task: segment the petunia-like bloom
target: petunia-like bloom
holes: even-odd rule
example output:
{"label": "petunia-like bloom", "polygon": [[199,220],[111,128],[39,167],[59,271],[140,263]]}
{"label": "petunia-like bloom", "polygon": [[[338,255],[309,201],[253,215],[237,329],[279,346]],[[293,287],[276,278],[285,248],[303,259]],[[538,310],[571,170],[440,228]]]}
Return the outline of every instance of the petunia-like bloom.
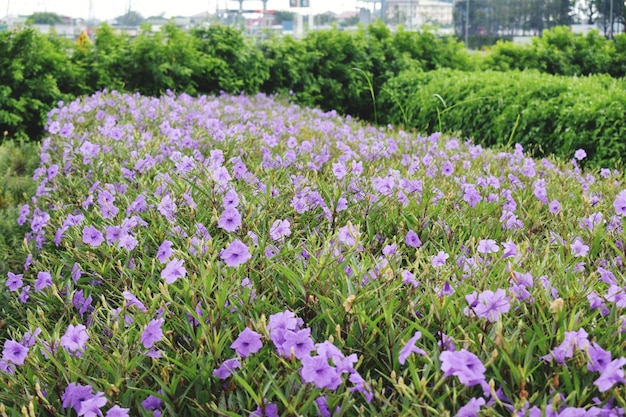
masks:
{"label": "petunia-like bloom", "polygon": [[288,219],[283,220],[275,220],[270,228],[270,238],[275,241],[287,236],[291,235],[290,223]]}
{"label": "petunia-like bloom", "polygon": [[599,345],[594,341],[588,348],[587,352],[589,359],[587,366],[588,370],[594,372],[603,372],[606,368],[611,362],[612,356],[610,351],[606,351]]}
{"label": "petunia-like bloom", "polygon": [[443,351],[440,355],[441,369],[446,377],[453,376],[457,376],[460,382],[467,386],[482,385],[485,381],[484,373],[486,369],[478,357],[464,348],[459,351]]}
{"label": "petunia-like bloom", "polygon": [[437,255],[431,257],[433,267],[439,267],[445,265],[446,261],[449,257],[447,253],[443,251],[439,251]]}
{"label": "petunia-like bloom", "polygon": [[164,240],[157,251],[157,252],[156,256],[159,261],[161,264],[165,264],[170,257],[171,257],[173,253],[172,246],[172,242],[168,240]]}
{"label": "petunia-like bloom", "polygon": [[548,206],[549,207],[549,211],[554,214],[558,214],[559,213],[561,209],[561,205],[559,201],[558,200],[554,200],[550,202]]}
{"label": "petunia-like bloom", "polygon": [[101,417],[102,415],[100,408],[106,405],[107,400],[104,396],[104,392],[98,392],[90,398],[84,400],[80,402],[80,407],[77,413],[79,417],[83,416],[86,417]]}
{"label": "petunia-like bloom", "polygon": [[329,365],[328,360],[322,356],[305,356],[302,360],[301,376],[304,381],[312,383],[318,388],[327,388],[336,389],[337,378],[341,384],[341,377],[337,374],[336,369]]}
{"label": "petunia-like bloom", "polygon": [[159,397],[153,395],[149,395],[148,397],[141,402],[142,407],[149,411],[161,409],[163,402]]}
{"label": "petunia-like bloom", "polygon": [[114,405],[113,407],[108,410],[105,416],[106,417],[129,417],[129,413],[130,409],[126,408],[123,408],[117,405]]}
{"label": "petunia-like bloom", "polygon": [[183,278],[186,274],[186,270],[183,265],[185,261],[175,258],[168,262],[165,268],[161,271],[161,276],[168,284],[172,284],[174,282],[179,278]]}
{"label": "petunia-like bloom", "polygon": [[587,155],[586,151],[583,149],[577,149],[574,155],[575,159],[580,161],[580,160],[584,159]]}
{"label": "petunia-like bloom", "polygon": [[96,227],[92,226],[87,226],[83,228],[83,235],[82,239],[83,243],[87,244],[93,247],[97,247],[104,241],[104,237],[102,233]]}
{"label": "petunia-like bloom", "polygon": [[240,356],[245,357],[257,352],[262,348],[261,335],[247,327],[238,335],[236,340],[229,346],[236,351]]}
{"label": "petunia-like bloom", "polygon": [[412,353],[416,353],[423,356],[426,356],[426,352],[416,346],[416,343],[422,336],[420,331],[416,331],[413,336],[405,345],[400,351],[399,358],[399,363],[403,365],[408,357]]}
{"label": "petunia-like bloom", "polygon": [[8,272],[8,278],[6,282],[6,286],[8,287],[11,292],[16,291],[20,289],[23,285],[23,274],[15,274],[11,272]]}
{"label": "petunia-like bloom", "polygon": [[485,405],[485,398],[471,398],[469,402],[464,406],[459,409],[455,417],[478,417],[481,406]]}
{"label": "petunia-like bloom", "polygon": [[292,353],[296,358],[301,359],[306,356],[309,356],[315,347],[314,341],[310,336],[311,330],[309,327],[301,330],[296,331],[286,330],[283,336],[284,340],[282,346],[283,354],[290,358]]}
{"label": "petunia-like bloom", "polygon": [[234,358],[226,360],[218,369],[213,371],[212,376],[216,376],[220,379],[227,379],[230,375],[234,373],[235,369],[241,368],[241,364],[238,358]]}
{"label": "petunia-like bloom", "polygon": [[579,237],[576,237],[574,243],[570,246],[572,253],[575,257],[582,257],[586,256],[589,250],[589,246],[585,245]]}
{"label": "petunia-like bloom", "polygon": [[480,240],[478,246],[477,251],[480,253],[484,254],[495,253],[499,251],[500,249],[498,245],[496,244],[495,240],[489,239],[482,239],[484,240]]}
{"label": "petunia-like bloom", "polygon": [[75,326],[70,324],[67,329],[65,333],[61,338],[60,342],[63,347],[68,351],[73,352],[79,350],[84,350],[89,337],[86,331],[86,327],[81,324]]}
{"label": "petunia-like bloom", "polygon": [[499,289],[495,292],[488,290],[481,292],[476,298],[475,305],[472,306],[474,300],[474,296],[472,293],[465,298],[472,307],[474,312],[478,317],[486,319],[491,322],[495,322],[499,320],[501,314],[509,311],[510,307],[509,299],[504,289]]}
{"label": "petunia-like bloom", "polygon": [[421,246],[421,242],[418,235],[412,230],[409,230],[406,235],[405,238],[405,243],[409,246],[414,248],[418,248]]}
{"label": "petunia-like bloom", "polygon": [[22,365],[25,361],[28,354],[29,349],[21,344],[13,340],[6,340],[4,344],[2,359],[3,361],[12,363],[16,365]]}
{"label": "petunia-like bloom", "polygon": [[163,332],[161,327],[164,322],[163,317],[158,319],[154,319],[150,321],[144,330],[141,336],[141,342],[145,348],[152,348],[156,342],[160,341],[163,337]]}
{"label": "petunia-like bloom", "polygon": [[626,190],[622,190],[616,197],[613,204],[615,210],[617,214],[622,216],[626,216]]}
{"label": "petunia-like bloom", "polygon": [[262,407],[260,406],[255,410],[249,414],[249,417],[279,417],[278,408],[276,404],[268,403],[264,398],[264,403]]}
{"label": "petunia-like bloom", "polygon": [[571,331],[569,332],[565,332],[563,342],[552,350],[552,352],[547,355],[542,356],[541,359],[548,361],[555,359],[557,363],[562,364],[567,359],[573,357],[576,350],[583,352],[589,348],[590,344],[588,338],[588,333],[582,328],[575,332]]}
{"label": "petunia-like bloom", "polygon": [[224,249],[220,252],[220,256],[227,266],[234,267],[241,265],[248,261],[252,257],[247,246],[238,239],[232,242],[228,247]]}
{"label": "petunia-like bloom", "polygon": [[71,407],[77,412],[80,410],[82,402],[94,396],[93,391],[91,386],[85,386],[72,382],[67,386],[61,399],[63,408],[67,408]]}
{"label": "petunia-like bloom", "polygon": [[218,222],[218,227],[223,229],[229,232],[233,232],[237,230],[241,227],[242,222],[242,218],[238,210],[233,206],[227,206],[224,210]]}
{"label": "petunia-like bloom", "polygon": [[626,379],[624,379],[624,371],[622,368],[626,363],[626,358],[622,357],[609,362],[605,368],[602,372],[600,376],[594,383],[598,388],[599,392],[604,392],[610,389],[617,383],[625,383]]}
{"label": "petunia-like bloom", "polygon": [[52,286],[52,277],[49,271],[42,271],[37,273],[37,278],[35,284],[35,291],[37,292],[48,286]]}

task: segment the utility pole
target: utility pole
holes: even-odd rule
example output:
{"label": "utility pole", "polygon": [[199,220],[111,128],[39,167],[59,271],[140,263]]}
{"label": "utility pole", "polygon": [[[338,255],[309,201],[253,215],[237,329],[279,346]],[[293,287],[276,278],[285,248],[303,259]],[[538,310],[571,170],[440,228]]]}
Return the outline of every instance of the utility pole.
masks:
{"label": "utility pole", "polygon": [[470,13],[470,0],[466,0],[466,8],[465,29],[465,46],[468,50],[469,48],[469,23],[470,17],[469,19]]}
{"label": "utility pole", "polygon": [[610,31],[610,39],[613,39],[614,37],[614,11],[613,6],[614,8],[614,2],[613,0],[609,0],[610,2],[610,26],[611,24]]}

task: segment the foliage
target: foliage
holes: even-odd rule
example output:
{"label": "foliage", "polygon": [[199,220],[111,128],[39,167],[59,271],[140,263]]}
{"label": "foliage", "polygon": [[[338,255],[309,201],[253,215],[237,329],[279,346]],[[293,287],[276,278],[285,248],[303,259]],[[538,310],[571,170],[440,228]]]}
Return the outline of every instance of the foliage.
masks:
{"label": "foliage", "polygon": [[57,39],[41,35],[31,28],[25,28],[17,32],[0,32],[0,79],[3,80],[0,86],[0,133],[11,138],[37,138],[40,134],[48,112],[58,101],[79,93],[74,87],[81,84],[77,78],[81,76],[70,63],[70,59],[62,47],[62,41]]}
{"label": "foliage", "polygon": [[530,72],[465,72],[446,70],[440,70],[423,73],[406,72],[388,82],[379,98],[380,107],[386,109],[384,122],[398,124],[424,132],[439,132],[442,128],[475,138],[477,142],[488,146],[509,144],[518,142],[539,156],[553,154],[565,158],[570,157],[576,149],[584,148],[588,155],[588,163],[598,166],[617,166],[626,158],[626,150],[623,138],[626,133],[625,126],[626,95],[623,81],[615,80],[605,76],[593,76],[575,79]]}
{"label": "foliage", "polygon": [[[263,415],[413,415],[527,415],[622,413],[624,405],[624,230],[626,199],[622,175],[614,170],[582,171],[577,163],[586,157],[577,150],[573,164],[528,158],[518,144],[514,152],[486,150],[472,142],[439,135],[426,136],[356,124],[332,113],[308,110],[261,95],[206,97],[167,94],[159,99],[117,93],[97,94],[55,109],[49,116],[49,139],[42,141],[37,193],[19,219],[28,229],[21,267],[13,269],[3,284],[1,309],[6,313],[0,365],[0,402],[9,414],[88,415],[138,415]],[[226,254],[237,242],[244,247],[236,258]],[[426,76],[454,75],[454,71],[431,71]]]}
{"label": "foliage", "polygon": [[199,71],[194,72],[193,76],[198,86],[198,91],[204,93],[216,93],[223,91],[230,93],[256,93],[269,77],[268,66],[259,50],[252,45],[252,40],[244,36],[242,32],[232,27],[213,24],[207,28],[196,28],[191,31],[191,36],[197,40],[196,47],[203,55],[204,60],[199,67]]}
{"label": "foliage", "polygon": [[61,17],[58,14],[49,12],[36,12],[28,17],[27,22],[34,24],[53,25],[62,23],[63,21]]}
{"label": "foliage", "polygon": [[[620,77],[626,74],[617,72],[623,67],[618,63],[624,60],[624,55],[616,53],[615,45],[612,41],[608,41],[595,30],[585,35],[572,33],[566,25],[544,31],[543,37],[533,37],[531,43],[526,45],[519,45],[508,42],[499,42],[490,49],[484,61],[484,67],[497,70],[528,69],[536,69],[542,72],[569,76],[598,74],[603,73]],[[620,35],[618,43],[626,35]],[[615,65],[619,65],[616,69]]]}

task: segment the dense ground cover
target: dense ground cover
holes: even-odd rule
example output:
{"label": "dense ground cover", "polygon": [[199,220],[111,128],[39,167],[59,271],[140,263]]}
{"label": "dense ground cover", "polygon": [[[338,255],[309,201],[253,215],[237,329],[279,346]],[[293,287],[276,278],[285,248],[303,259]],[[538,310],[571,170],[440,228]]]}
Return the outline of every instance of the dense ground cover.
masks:
{"label": "dense ground cover", "polygon": [[487,415],[622,415],[624,404],[624,263],[623,217],[626,213],[622,175],[614,170],[580,171],[581,149],[568,164],[527,158],[519,145],[514,152],[487,150],[468,141],[440,135],[424,136],[359,124],[333,113],[324,113],[263,96],[198,97],[167,95],[159,99],[115,93],[101,93],[63,105],[50,113],[32,202],[20,208],[19,222],[28,227],[23,266],[6,274],[1,304],[10,308],[3,319],[0,382],[0,413],[42,415],[321,415],[476,415],[479,409]]}

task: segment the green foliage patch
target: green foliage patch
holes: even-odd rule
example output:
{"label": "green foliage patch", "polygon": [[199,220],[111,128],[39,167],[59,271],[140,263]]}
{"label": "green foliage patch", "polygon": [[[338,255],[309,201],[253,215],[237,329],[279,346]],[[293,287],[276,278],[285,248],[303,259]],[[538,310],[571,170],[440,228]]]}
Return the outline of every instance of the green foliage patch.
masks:
{"label": "green foliage patch", "polygon": [[600,166],[615,166],[621,164],[626,155],[626,94],[623,81],[604,76],[574,78],[555,76],[533,72],[467,72],[448,70],[426,72],[405,72],[387,82],[377,102],[384,110],[384,122],[426,132],[445,130],[458,132],[465,136],[472,136],[477,142],[487,146],[521,144],[538,156],[553,154],[568,158],[580,147],[587,152],[589,164]]}

